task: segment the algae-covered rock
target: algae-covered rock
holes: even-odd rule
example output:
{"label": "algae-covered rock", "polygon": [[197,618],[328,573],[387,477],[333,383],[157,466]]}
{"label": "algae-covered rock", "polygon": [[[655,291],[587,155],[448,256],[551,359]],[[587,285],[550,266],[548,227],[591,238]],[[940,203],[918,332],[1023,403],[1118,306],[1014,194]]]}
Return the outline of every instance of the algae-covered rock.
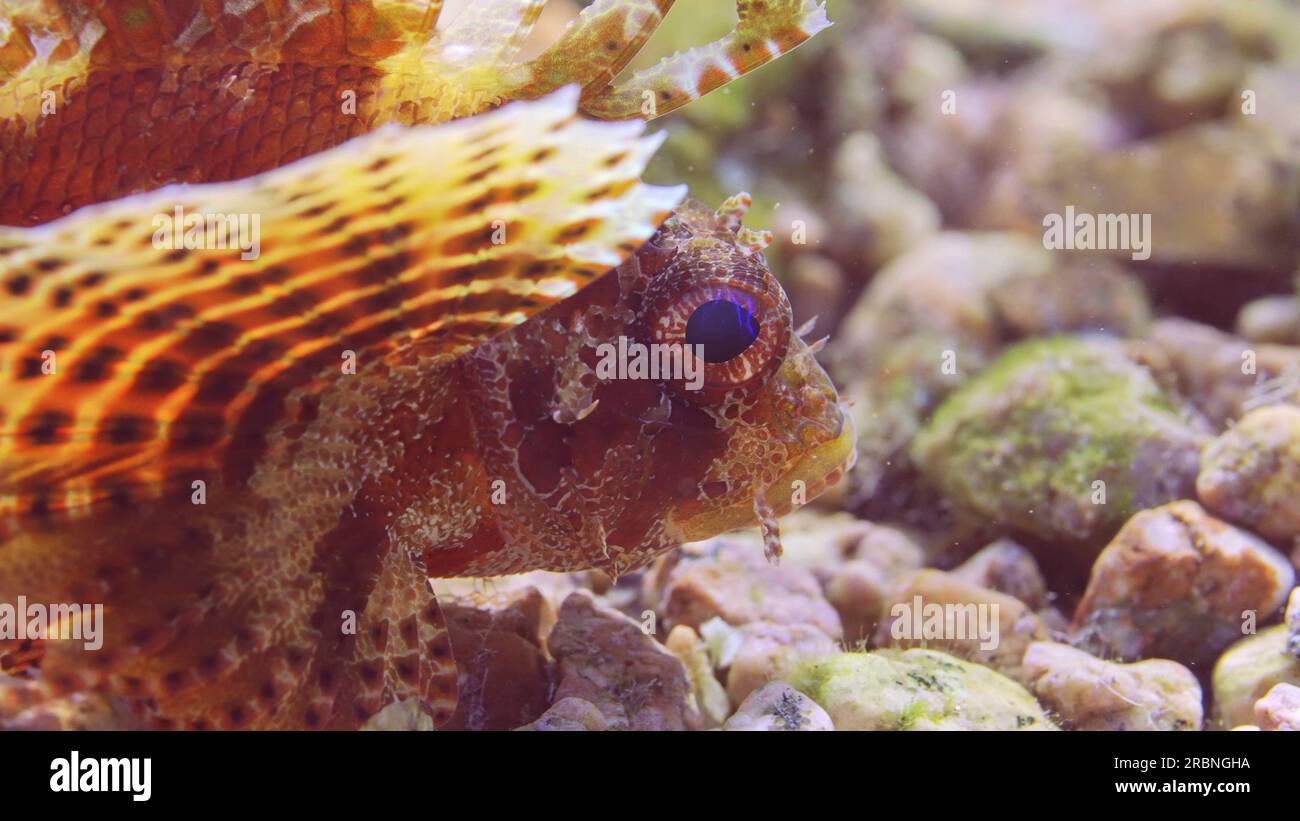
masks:
{"label": "algae-covered rock", "polygon": [[1206,434],[1188,421],[1184,411],[1156,382],[1147,370],[1128,359],[1121,345],[1107,340],[1062,337],[1019,344],[951,397],[937,411],[913,444],[912,455],[927,478],[960,504],[987,517],[1040,536],[1094,549],[1134,512],[1191,495]]}
{"label": "algae-covered rock", "polygon": [[[1004,344],[1026,336],[1074,331],[1105,332],[1124,335],[1141,332],[1150,314],[1144,290],[1127,272],[1104,260],[1069,261],[1056,258],[1036,239],[1012,234],[947,232],[927,239],[883,268],[843,322],[828,351],[855,424],[859,457],[852,473],[853,502],[877,515],[909,520],[880,500],[903,486],[916,486],[907,449],[932,409],[991,361]],[[933,510],[922,518],[933,522]]]}
{"label": "algae-covered rock", "polygon": [[[846,381],[841,394],[847,401],[857,436],[857,461],[851,473],[853,502],[876,500],[872,516],[880,515],[880,499],[915,483],[908,474],[911,464],[907,448],[922,426],[926,415],[967,378],[987,365],[988,357],[981,347],[964,346],[951,337],[927,331],[887,341],[880,339],[879,360],[873,367],[842,365]],[[902,505],[886,505],[887,514],[897,520],[907,520],[892,509]],[[945,358],[952,362],[952,368],[943,368]]]}
{"label": "algae-covered rock", "polygon": [[1238,641],[1221,656],[1215,667],[1212,678],[1214,720],[1219,728],[1226,729],[1255,722],[1254,705],[1279,683],[1300,686],[1300,661],[1286,650],[1286,627],[1278,625]]}
{"label": "algae-covered rock", "polygon": [[1287,545],[1300,536],[1300,441],[1300,407],[1282,404],[1252,410],[1233,427],[1208,444],[1204,452],[1197,487],[1198,496],[1208,509],[1229,519],[1239,522],[1278,544]]}
{"label": "algae-covered rock", "polygon": [[752,692],[736,712],[722,728],[728,731],[829,731],[835,729],[828,714],[810,698],[783,681],[773,681]]}
{"label": "algae-covered rock", "polygon": [[1184,666],[1169,660],[1155,659],[1129,664],[1105,661],[1068,645],[1051,642],[1036,642],[1027,649],[1023,662],[1025,674],[1035,695],[1060,718],[1065,729],[1082,730],[1200,730],[1203,719],[1202,690],[1194,674]]}
{"label": "algae-covered rock", "polygon": [[1181,501],[1136,514],[1098,557],[1073,622],[1073,642],[1099,656],[1129,660],[1153,657],[1173,659],[1191,666],[1208,665],[1251,624],[1265,622],[1280,611],[1296,577],[1288,559],[1256,537],[1210,516],[1194,501]]}
{"label": "algae-covered rock", "polygon": [[810,696],[827,711],[838,730],[1045,730],[1058,729],[1031,694],[1013,681],[989,669],[937,651],[922,649],[882,650],[866,653],[841,653],[804,664],[789,679],[792,686]]}

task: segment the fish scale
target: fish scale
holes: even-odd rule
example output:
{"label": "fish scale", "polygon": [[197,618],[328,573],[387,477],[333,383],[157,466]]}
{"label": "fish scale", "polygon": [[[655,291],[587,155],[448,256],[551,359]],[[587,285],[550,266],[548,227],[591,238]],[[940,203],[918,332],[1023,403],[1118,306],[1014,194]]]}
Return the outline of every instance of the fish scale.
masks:
{"label": "fish scale", "polygon": [[[27,3],[0,21],[0,136],[5,220],[27,227],[0,227],[0,600],[104,602],[107,633],[102,651],[54,640],[0,643],[0,661],[26,685],[0,688],[0,719],[86,689],[124,698],[155,727],[359,727],[392,702],[415,699],[441,724],[454,712],[458,685],[450,638],[427,578],[599,567],[619,575],[683,541],[772,517],[793,507],[786,487],[802,481],[809,499],[838,479],[852,458],[852,437],[828,379],[790,325],[790,307],[761,255],[762,237],[742,227],[743,196],[715,211],[682,200],[684,189],[643,185],[639,175],[661,139],[642,137],[642,123],[599,123],[578,116],[640,117],[642,96],[611,83],[672,3],[598,0],[536,61],[509,63],[541,3],[480,0],[440,30],[437,3],[225,2]],[[598,382],[589,363],[601,343],[678,329],[701,290],[748,299],[762,315],[760,336],[738,360],[712,366],[710,388],[698,397],[669,382]],[[813,2],[741,3],[736,37],[763,37],[767,56],[712,78],[718,50],[690,51],[666,62],[679,79],[629,78],[668,95],[660,114],[799,43],[826,23]],[[198,241],[176,248],[157,218],[179,213],[258,216],[262,243],[255,259]],[[332,100],[344,82],[357,84],[357,117],[340,121]],[[68,91],[54,116],[33,117],[41,90]]]}

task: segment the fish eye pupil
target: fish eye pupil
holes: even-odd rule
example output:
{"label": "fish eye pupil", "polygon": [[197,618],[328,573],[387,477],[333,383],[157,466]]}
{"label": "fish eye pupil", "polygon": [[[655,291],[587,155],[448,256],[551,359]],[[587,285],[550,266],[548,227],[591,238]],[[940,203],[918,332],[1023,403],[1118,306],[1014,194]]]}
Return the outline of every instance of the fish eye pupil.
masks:
{"label": "fish eye pupil", "polygon": [[705,362],[715,364],[726,362],[743,353],[758,337],[759,325],[757,318],[747,307],[726,299],[716,299],[705,303],[696,308],[687,323],[685,336],[688,344],[703,345]]}

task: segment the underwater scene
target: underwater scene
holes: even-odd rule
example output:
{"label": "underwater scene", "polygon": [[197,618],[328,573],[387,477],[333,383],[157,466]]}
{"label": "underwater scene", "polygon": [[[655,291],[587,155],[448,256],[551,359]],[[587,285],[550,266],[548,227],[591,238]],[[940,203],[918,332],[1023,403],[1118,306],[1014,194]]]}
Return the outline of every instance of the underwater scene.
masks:
{"label": "underwater scene", "polygon": [[[1300,2],[1269,0],[0,0],[0,728],[8,730],[1108,730],[1300,730]],[[96,765],[73,754],[52,773],[68,789]]]}

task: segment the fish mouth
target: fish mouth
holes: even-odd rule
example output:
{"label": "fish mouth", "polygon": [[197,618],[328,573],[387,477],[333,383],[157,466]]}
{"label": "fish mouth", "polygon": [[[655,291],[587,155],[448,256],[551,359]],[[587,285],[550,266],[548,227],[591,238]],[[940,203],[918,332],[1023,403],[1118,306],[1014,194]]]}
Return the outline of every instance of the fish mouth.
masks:
{"label": "fish mouth", "polygon": [[[839,403],[841,426],[835,436],[811,448],[796,460],[778,479],[763,492],[767,503],[778,516],[787,514],[797,507],[794,501],[798,491],[803,503],[809,502],[844,478],[856,461],[856,433],[852,419],[844,405]],[[757,521],[754,504],[737,504],[722,509],[703,513],[678,523],[683,541],[698,541],[732,530],[755,525]],[[804,482],[801,489],[795,482]]]}
{"label": "fish mouth", "polygon": [[793,464],[765,493],[767,502],[778,515],[785,515],[795,507],[794,498],[795,482],[803,481],[803,503],[809,502],[843,479],[856,462],[856,429],[844,403],[838,403],[840,415],[840,429],[834,437],[810,449]]}

